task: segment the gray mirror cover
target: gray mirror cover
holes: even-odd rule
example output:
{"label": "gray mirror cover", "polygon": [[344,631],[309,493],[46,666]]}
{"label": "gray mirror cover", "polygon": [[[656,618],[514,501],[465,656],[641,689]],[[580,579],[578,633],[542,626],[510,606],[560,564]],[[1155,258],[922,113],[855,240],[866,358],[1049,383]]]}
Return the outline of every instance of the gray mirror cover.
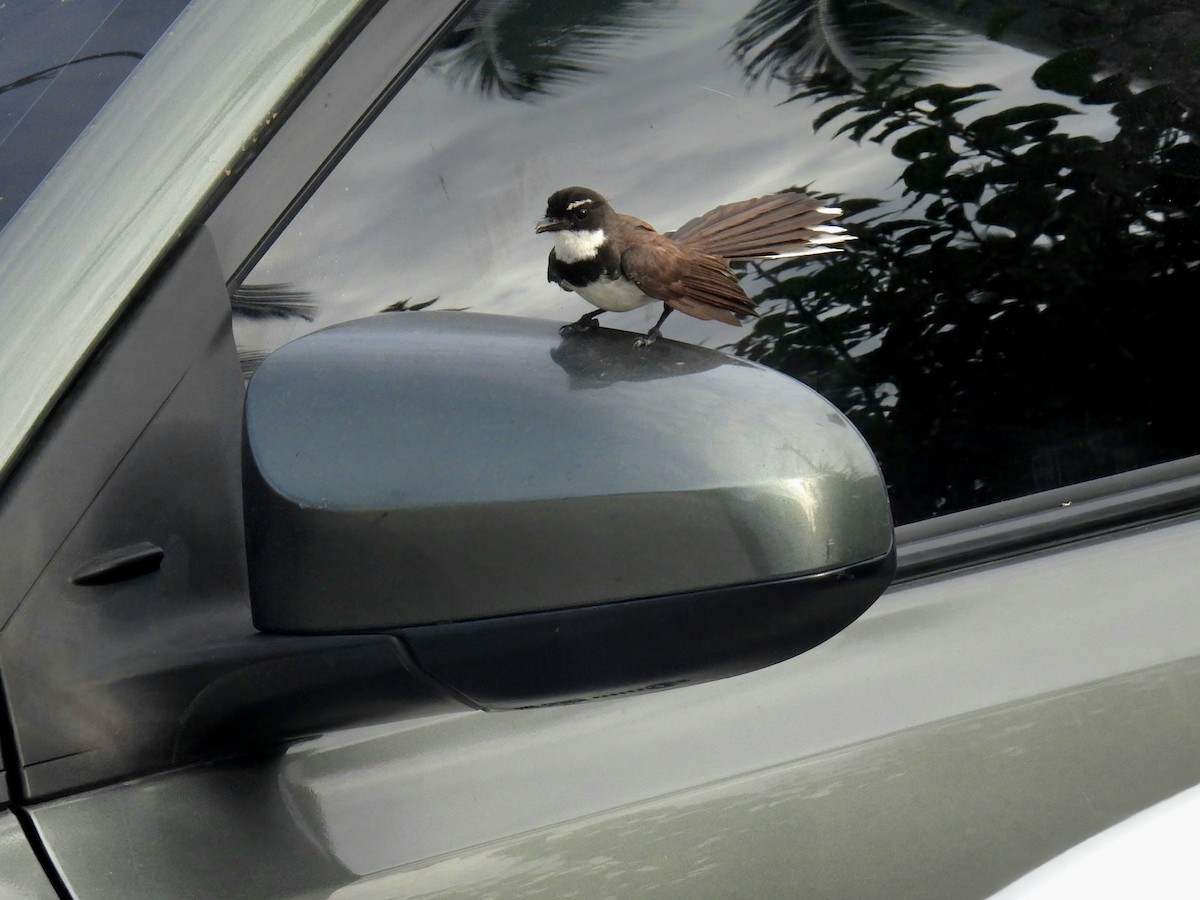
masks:
{"label": "gray mirror cover", "polygon": [[813,390],[779,373],[708,349],[666,341],[635,350],[631,334],[606,330],[561,337],[554,322],[463,313],[409,312],[376,316],[315,332],[278,350],[263,362],[249,385],[245,405],[244,482],[254,621],[262,630],[315,633],[382,629],[574,607],[828,572],[885,557],[892,551],[893,531],[884,482],[868,446],[846,418]]}

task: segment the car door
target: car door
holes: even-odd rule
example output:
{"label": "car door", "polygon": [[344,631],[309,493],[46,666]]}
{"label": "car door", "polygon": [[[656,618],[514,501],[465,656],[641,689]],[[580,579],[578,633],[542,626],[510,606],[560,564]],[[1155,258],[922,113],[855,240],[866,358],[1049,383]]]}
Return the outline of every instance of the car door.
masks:
{"label": "car door", "polygon": [[[39,431],[26,420],[21,461],[4,486],[10,609],[0,640],[9,727],[5,760],[25,832],[62,894],[78,896],[714,896],[985,896],[1092,834],[1200,781],[1200,613],[1196,612],[1197,472],[1186,365],[1170,326],[1194,293],[1197,265],[1190,96],[1173,81],[1151,87],[1120,22],[1018,18],[992,43],[981,19],[948,23],[866,0],[828,11],[809,4],[483,4],[475,9],[396,3],[326,20],[290,70],[300,86],[220,187],[195,192],[177,239],[142,255],[135,297],[75,378]],[[739,269],[764,314],[741,328],[669,319],[666,337],[718,346],[811,383],[832,398],[871,442],[890,485],[901,559],[896,585],[842,634],[792,660],[728,680],[581,704],[485,713],[404,697],[380,720],[333,719],[306,677],[370,641],[254,634],[247,598],[238,430],[244,381],[269,351],[313,329],[366,315],[433,316],[448,309],[573,321],[586,307],[544,279],[545,252],[532,230],[550,191],[582,181],[667,231],[717,203],[800,185],[842,204],[857,245],[828,259]],[[314,726],[281,747],[251,738],[311,709]],[[165,43],[161,59],[200,60],[204,53]],[[645,330],[636,312],[607,326]],[[81,336],[69,369],[95,340]]]}

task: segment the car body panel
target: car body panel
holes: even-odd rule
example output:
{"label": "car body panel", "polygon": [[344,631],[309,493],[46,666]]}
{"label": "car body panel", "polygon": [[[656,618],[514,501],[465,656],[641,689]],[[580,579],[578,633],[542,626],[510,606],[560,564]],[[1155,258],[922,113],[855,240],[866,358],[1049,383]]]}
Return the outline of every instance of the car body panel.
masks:
{"label": "car body panel", "polygon": [[59,896],[53,885],[49,882],[40,862],[34,852],[19,821],[11,811],[0,812],[0,895],[7,900],[56,900]]}
{"label": "car body panel", "polygon": [[[549,896],[683,897],[938,898],[953,900],[982,896],[1038,861],[1043,853],[1197,777],[1190,745],[1197,729],[1175,706],[1175,693],[1200,687],[1200,668],[1193,662],[1114,679],[1062,694],[1028,700],[905,731],[826,754],[486,844],[366,879],[333,895],[340,898],[525,896],[542,890]],[[1148,733],[1168,738],[1175,752],[1165,766],[1163,749]],[[1135,780],[1127,776],[1138,769],[1149,773]]]}
{"label": "car body panel", "polygon": [[1133,816],[1071,849],[1025,876],[996,895],[992,900],[1055,900],[1062,897],[1088,897],[1097,900],[1121,900],[1133,896],[1146,896],[1164,900],[1191,900],[1200,894],[1200,859],[1196,857],[1197,840],[1200,835],[1200,787],[1193,787]]}
{"label": "car body panel", "polygon": [[[655,886],[667,896],[844,896],[984,897],[1067,847],[1200,780],[1200,574],[1189,561],[1200,532],[1200,519],[1189,518],[893,588],[850,630],[797,659],[725,682],[583,706],[492,714],[468,713],[330,734],[256,763],[196,768],[38,805],[31,814],[79,896],[175,895],[186,886],[191,896],[305,896],[287,865],[233,893],[223,874],[247,866],[247,853],[271,860],[301,856],[322,874],[322,891],[345,890],[345,896],[510,896],[540,885],[555,894],[636,896]],[[99,827],[112,820],[128,823],[120,833]],[[234,826],[245,840],[227,840]]]}

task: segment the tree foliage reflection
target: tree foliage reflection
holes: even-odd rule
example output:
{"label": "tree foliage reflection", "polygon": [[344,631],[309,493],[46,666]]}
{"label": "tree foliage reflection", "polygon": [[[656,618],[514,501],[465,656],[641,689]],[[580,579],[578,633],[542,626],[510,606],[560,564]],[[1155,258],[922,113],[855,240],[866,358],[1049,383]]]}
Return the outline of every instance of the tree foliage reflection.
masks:
{"label": "tree foliage reflection", "polygon": [[769,364],[814,385],[850,414],[875,448],[890,484],[898,523],[918,519],[1200,452],[1190,417],[1198,402],[1188,357],[1191,326],[1200,291],[1200,152],[1195,144],[1197,113],[1166,84],[1135,91],[1121,75],[1098,78],[1096,54],[1079,49],[1050,60],[1034,73],[1037,85],[1083,104],[1108,107],[1116,132],[1107,141],[1061,127],[1073,108],[1048,101],[982,114],[975,108],[996,89],[992,86],[910,85],[893,65],[857,84],[818,75],[798,94],[824,103],[816,128],[832,126],[856,140],[885,141],[904,165],[902,209],[869,199],[840,198],[858,240],[843,253],[762,273],[771,284],[758,298],[775,306],[736,347],[738,354]]}

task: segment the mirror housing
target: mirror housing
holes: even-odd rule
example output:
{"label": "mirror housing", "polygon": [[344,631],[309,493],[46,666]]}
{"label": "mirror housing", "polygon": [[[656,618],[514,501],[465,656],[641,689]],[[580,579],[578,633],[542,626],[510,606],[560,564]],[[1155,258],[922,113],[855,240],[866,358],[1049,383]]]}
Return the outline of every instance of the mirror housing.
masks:
{"label": "mirror housing", "polygon": [[386,633],[399,639],[423,671],[475,705],[492,708],[544,705],[681,685],[744,672],[794,656],[838,632],[861,614],[889,584],[895,567],[894,537],[885,486],[871,451],[847,419],[819,395],[785,375],[711,350],[665,340],[637,350],[629,333],[602,330],[562,338],[553,322],[463,313],[406,311],[359,320],[308,335],[269,355],[248,385],[244,416],[244,487],[251,596],[255,627],[272,634]]}

